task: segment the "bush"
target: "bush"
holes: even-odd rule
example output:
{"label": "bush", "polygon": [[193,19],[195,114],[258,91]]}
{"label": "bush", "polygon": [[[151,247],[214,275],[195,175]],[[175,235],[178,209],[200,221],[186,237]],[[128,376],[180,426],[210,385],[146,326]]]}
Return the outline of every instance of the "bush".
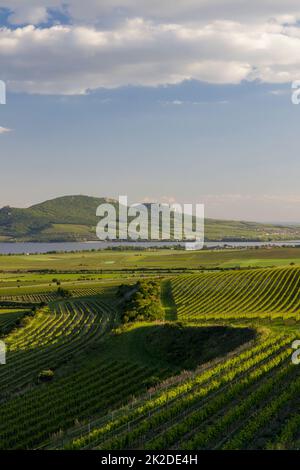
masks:
{"label": "bush", "polygon": [[[160,290],[160,284],[158,281],[150,280],[151,281],[141,280],[133,287],[130,288],[132,293],[130,296],[126,295],[124,303],[122,318],[123,323],[138,321],[152,321],[160,319],[163,319],[164,311],[161,305],[160,298],[161,291]],[[120,290],[121,293],[126,294],[126,290],[123,285]]]}
{"label": "bush", "polygon": [[43,370],[38,374],[38,378],[39,382],[48,382],[52,380],[53,380],[54,376],[54,371],[51,369],[46,369],[48,370]]}
{"label": "bush", "polygon": [[160,378],[157,376],[150,376],[143,381],[143,385],[148,389],[155,386],[156,385],[160,382]]}
{"label": "bush", "polygon": [[60,286],[57,290],[57,294],[61,297],[66,298],[72,297],[71,296],[70,290],[69,292],[68,290],[61,287]]}

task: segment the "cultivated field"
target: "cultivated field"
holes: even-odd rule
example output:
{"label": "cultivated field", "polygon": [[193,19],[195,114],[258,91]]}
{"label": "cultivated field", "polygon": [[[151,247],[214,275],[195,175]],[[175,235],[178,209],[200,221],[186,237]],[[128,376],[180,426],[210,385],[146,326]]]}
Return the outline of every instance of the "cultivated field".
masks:
{"label": "cultivated field", "polygon": [[[0,256],[0,333],[7,346],[7,363],[0,366],[0,449],[10,449],[296,449],[300,447],[300,368],[291,362],[293,340],[300,339],[298,329],[300,310],[300,250],[288,248],[253,250],[218,250],[189,253],[177,250],[138,251],[17,256]],[[119,292],[120,284],[134,285],[141,278],[155,279],[161,284],[161,304],[165,312],[165,320],[121,325],[122,299]]]}
{"label": "cultivated field", "polygon": [[11,272],[14,272],[13,278],[21,279],[23,273],[31,274],[29,279],[37,273],[50,274],[57,271],[70,278],[76,274],[82,276],[87,273],[113,273],[117,271],[153,270],[190,269],[259,266],[272,266],[285,265],[291,263],[300,264],[300,248],[271,247],[256,249],[220,249],[189,252],[173,249],[153,249],[136,251],[132,250],[108,250],[93,252],[63,253],[57,253],[41,255],[36,254],[30,255],[0,255],[0,270],[4,276],[2,280],[7,280],[7,276],[12,276]]}

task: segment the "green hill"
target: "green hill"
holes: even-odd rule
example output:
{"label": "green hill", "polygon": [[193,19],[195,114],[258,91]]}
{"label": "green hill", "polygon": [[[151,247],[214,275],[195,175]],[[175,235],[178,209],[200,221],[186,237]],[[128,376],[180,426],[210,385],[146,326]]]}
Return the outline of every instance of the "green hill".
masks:
{"label": "green hill", "polygon": [[[0,241],[38,241],[42,242],[61,241],[78,241],[97,240],[95,231],[95,227],[98,220],[96,216],[96,209],[101,203],[108,202],[116,204],[112,199],[77,195],[73,196],[65,196],[57,198],[23,209],[6,206],[0,209]],[[210,219],[205,220],[205,240],[210,241],[269,240],[300,239],[300,226],[276,225],[242,221],[230,221]]]}
{"label": "green hill", "polygon": [[10,240],[41,241],[63,241],[90,240],[95,238],[96,210],[99,204],[106,202],[111,202],[111,200],[104,198],[97,198],[85,196],[65,196],[40,203],[24,209],[13,208],[8,206],[0,209],[0,236]]}

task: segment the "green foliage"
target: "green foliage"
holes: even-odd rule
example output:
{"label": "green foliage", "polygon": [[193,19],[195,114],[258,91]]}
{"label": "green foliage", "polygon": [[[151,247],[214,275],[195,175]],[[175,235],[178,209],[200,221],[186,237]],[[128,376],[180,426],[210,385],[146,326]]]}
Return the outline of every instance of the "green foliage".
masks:
{"label": "green foliage", "polygon": [[68,298],[72,296],[71,292],[68,290],[59,286],[57,290],[57,292],[56,290],[58,296],[64,298]]}
{"label": "green foliage", "polygon": [[50,369],[45,369],[47,370],[42,370],[38,375],[38,380],[41,382],[49,382],[53,380],[54,376],[54,371]]}
{"label": "green foliage", "polygon": [[[122,315],[122,319],[123,323],[127,323],[137,321],[147,321],[162,320],[164,316],[164,311],[161,305],[160,298],[160,284],[158,281],[150,280],[141,280],[132,288],[132,295],[125,299]],[[123,295],[127,295],[124,287],[119,289],[119,293],[123,291]]]}
{"label": "green foliage", "polygon": [[[97,220],[96,215],[96,209],[100,203],[107,202],[106,198],[97,198],[79,195],[77,196],[67,196],[61,197],[38,204],[25,209],[14,208],[6,206],[0,209],[0,235],[13,239],[18,239],[31,241],[70,241],[91,239],[93,235],[89,235],[92,228],[96,226]],[[82,233],[81,227],[86,227]]]}

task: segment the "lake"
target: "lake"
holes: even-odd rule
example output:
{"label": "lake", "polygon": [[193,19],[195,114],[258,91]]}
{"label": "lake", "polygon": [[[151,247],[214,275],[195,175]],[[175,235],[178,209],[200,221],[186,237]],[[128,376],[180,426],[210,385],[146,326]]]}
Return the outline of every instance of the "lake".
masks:
{"label": "lake", "polygon": [[[49,243],[27,242],[22,243],[20,242],[13,243],[7,242],[0,242],[0,254],[27,254],[46,253],[55,251],[60,252],[85,251],[94,249],[97,250],[104,249],[108,247],[126,246],[137,247],[161,247],[165,246],[170,247],[179,245],[179,242],[129,242],[125,241],[119,242],[112,242],[97,241],[93,242],[65,242]],[[241,247],[272,246],[300,246],[300,240],[296,240],[292,241],[270,242],[206,242],[205,245],[210,248],[215,247],[219,247],[221,248],[225,246],[236,247]]]}

